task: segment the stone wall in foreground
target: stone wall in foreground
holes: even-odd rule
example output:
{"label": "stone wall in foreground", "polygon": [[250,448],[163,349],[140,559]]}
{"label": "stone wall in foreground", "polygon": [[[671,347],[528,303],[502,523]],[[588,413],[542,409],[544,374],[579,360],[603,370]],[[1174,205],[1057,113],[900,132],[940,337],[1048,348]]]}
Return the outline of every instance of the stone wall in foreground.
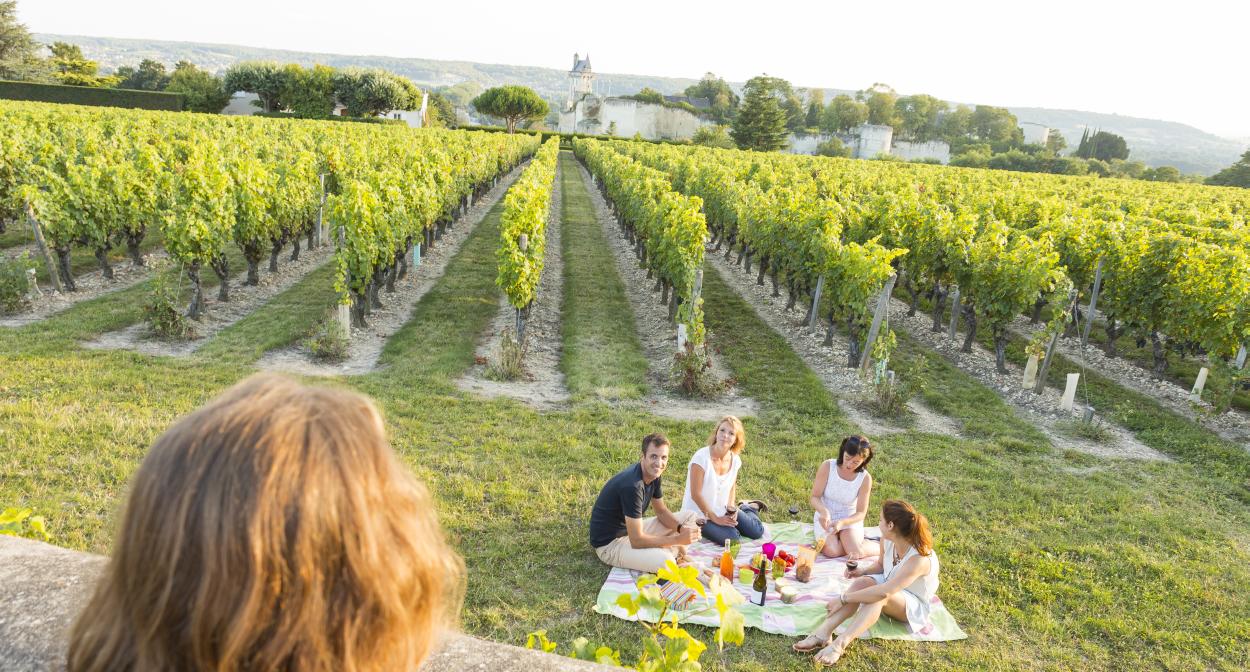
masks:
{"label": "stone wall in foreground", "polygon": [[[30,540],[0,536],[0,670],[7,672],[31,672],[63,669],[68,630],[78,612],[89,598],[95,582],[107,559],[101,556],[72,551]],[[495,672],[527,672],[533,670],[549,670],[555,672],[592,672],[605,667],[461,635],[457,635],[421,667],[422,672],[448,672],[466,670],[485,670]]]}

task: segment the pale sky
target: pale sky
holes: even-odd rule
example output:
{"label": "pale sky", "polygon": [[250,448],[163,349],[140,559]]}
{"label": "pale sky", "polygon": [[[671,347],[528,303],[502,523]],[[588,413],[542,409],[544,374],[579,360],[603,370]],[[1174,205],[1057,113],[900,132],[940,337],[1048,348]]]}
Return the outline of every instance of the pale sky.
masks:
{"label": "pale sky", "polygon": [[1183,122],[1226,137],[1250,138],[1250,53],[1247,49],[1250,3],[1243,0],[1188,0],[1184,2],[1072,0],[1037,2],[939,0],[872,3],[770,1],[697,3],[682,0],[609,2],[550,0],[543,2],[361,2],[349,0],[220,0],[184,3],[156,0],[18,0],[18,16],[32,32],[206,42],[345,54],[365,54],[569,68],[573,52],[590,53],[595,71],[697,78],[708,70],[736,82],[764,72],[790,80],[795,86],[858,89],[883,81],[902,93],[927,93],[943,99],[1006,106],[1031,106],[1095,111]]}

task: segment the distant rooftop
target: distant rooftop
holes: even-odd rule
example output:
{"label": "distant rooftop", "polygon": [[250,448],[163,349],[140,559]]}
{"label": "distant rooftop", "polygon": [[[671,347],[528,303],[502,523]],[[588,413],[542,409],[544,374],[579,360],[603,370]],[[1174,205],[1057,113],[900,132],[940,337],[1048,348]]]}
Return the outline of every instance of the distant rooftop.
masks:
{"label": "distant rooftop", "polygon": [[589,59],[589,55],[588,53],[584,59],[580,58],[579,54],[575,52],[573,66],[571,72],[575,73],[592,72],[591,64]]}

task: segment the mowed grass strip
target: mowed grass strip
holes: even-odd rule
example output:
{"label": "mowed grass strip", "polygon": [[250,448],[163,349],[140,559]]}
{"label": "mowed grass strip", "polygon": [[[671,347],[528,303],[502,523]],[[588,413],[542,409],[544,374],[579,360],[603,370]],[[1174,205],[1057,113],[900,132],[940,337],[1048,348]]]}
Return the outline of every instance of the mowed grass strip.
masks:
{"label": "mowed grass strip", "polygon": [[608,401],[641,398],[647,391],[647,362],[639,341],[634,314],[626,296],[614,257],[598,221],[591,196],[586,187],[575,158],[568,152],[562,152],[559,159],[562,196],[562,241],[564,294],[561,308],[563,349],[561,367],[567,386],[576,401],[596,399]]}
{"label": "mowed grass strip", "polygon": [[308,335],[319,325],[333,317],[331,311],[336,302],[337,294],[334,289],[336,266],[331,259],[313,269],[297,282],[268,301],[254,312],[218,333],[196,352],[197,359],[250,365],[271,350],[289,345]]}
{"label": "mowed grass strip", "polygon": [[[461,376],[473,364],[476,342],[498,310],[500,291],[495,284],[497,270],[495,253],[499,243],[499,230],[504,201],[500,198],[447,264],[441,277],[418,302],[409,321],[389,339],[380,356],[379,365],[387,369],[378,375],[385,377],[418,378],[429,380],[451,381]],[[456,226],[468,226],[462,222]]]}
{"label": "mowed grass strip", "polygon": [[[43,320],[15,329],[0,329],[0,352],[8,350],[28,352],[54,351],[68,347],[77,342],[89,340],[107,332],[120,330],[144,319],[144,306],[152,294],[154,280],[150,278],[127,288],[105,293],[89,300],[82,301]],[[215,299],[215,290],[219,284],[219,278],[209,269],[202,269],[201,282],[206,298]],[[226,251],[226,260],[233,274],[246,267],[245,260],[237,247],[230,246]],[[189,284],[184,273],[179,280],[182,291],[179,309],[184,310],[191,294]],[[236,287],[242,275],[235,275],[231,280],[231,288]]]}

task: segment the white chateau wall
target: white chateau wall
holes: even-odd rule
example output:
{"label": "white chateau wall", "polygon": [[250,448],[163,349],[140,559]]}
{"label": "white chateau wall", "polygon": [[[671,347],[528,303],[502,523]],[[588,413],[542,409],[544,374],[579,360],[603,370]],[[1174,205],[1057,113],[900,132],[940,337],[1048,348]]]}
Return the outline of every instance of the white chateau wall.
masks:
{"label": "white chateau wall", "polygon": [[889,154],[892,146],[893,132],[892,126],[864,124],[854,129],[858,137],[858,141],[854,148],[853,158],[859,158],[870,159],[882,153]]}
{"label": "white chateau wall", "polygon": [[622,98],[587,98],[580,99],[573,110],[560,113],[559,132],[606,134],[615,122],[614,134],[619,137],[633,137],[636,133],[647,139],[690,139],[697,129],[710,123],[684,110]]}
{"label": "white chateau wall", "polygon": [[906,160],[933,158],[949,164],[950,156],[950,145],[943,141],[934,141],[923,143],[914,143],[902,141],[892,142],[892,129],[887,126],[871,126],[865,125],[856,130],[863,135],[819,134],[790,134],[787,152],[812,155],[816,153],[818,145],[835,137],[852,149],[852,157],[870,159],[882,153],[888,153]]}
{"label": "white chateau wall", "polygon": [[1023,123],[1019,125],[1023,132],[1025,144],[1034,144],[1045,145],[1047,140],[1050,129],[1043,125],[1032,123]]}
{"label": "white chateau wall", "polygon": [[922,143],[899,141],[894,144],[890,153],[907,161],[922,159],[937,159],[945,164],[950,162],[950,145],[944,141],[933,141]]}

